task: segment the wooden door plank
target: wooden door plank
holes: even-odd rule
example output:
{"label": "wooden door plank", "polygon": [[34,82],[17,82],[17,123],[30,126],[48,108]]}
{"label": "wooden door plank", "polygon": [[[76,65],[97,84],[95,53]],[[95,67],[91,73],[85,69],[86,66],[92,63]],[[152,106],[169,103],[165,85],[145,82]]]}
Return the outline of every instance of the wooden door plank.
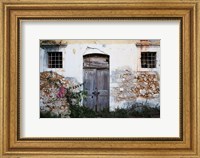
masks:
{"label": "wooden door plank", "polygon": [[88,98],[84,99],[83,104],[84,105],[94,110],[95,110],[95,105],[97,104],[96,101],[96,97],[94,97],[92,93],[93,93],[93,92],[96,87],[96,69],[85,69],[83,70],[84,72],[84,89],[87,93],[87,97]]}
{"label": "wooden door plank", "polygon": [[98,97],[97,110],[99,111],[109,107],[109,70],[107,69],[98,69],[97,72],[97,88],[99,93]]}

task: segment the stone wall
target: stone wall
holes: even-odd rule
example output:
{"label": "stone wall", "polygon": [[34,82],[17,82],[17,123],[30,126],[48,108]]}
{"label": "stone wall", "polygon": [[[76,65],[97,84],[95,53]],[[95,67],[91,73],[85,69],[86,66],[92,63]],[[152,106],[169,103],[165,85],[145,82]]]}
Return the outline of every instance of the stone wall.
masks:
{"label": "stone wall", "polygon": [[119,104],[122,102],[125,104],[127,103],[128,104],[133,103],[131,104],[138,103],[147,104],[151,106],[159,106],[160,94],[160,81],[158,73],[153,71],[134,71],[127,67],[123,67],[125,68],[120,68],[113,71],[111,76],[112,78],[112,82],[115,83],[113,87],[111,87],[111,94],[113,98],[114,101]]}
{"label": "stone wall", "polygon": [[73,92],[79,91],[79,87],[77,87],[78,83],[75,79],[71,78],[66,78],[62,76],[55,72],[47,71],[40,73],[40,112],[45,115],[47,113],[48,113],[52,116],[50,117],[60,117],[64,118],[69,117],[70,113],[69,108],[69,104],[67,101],[65,96],[66,90],[70,88]]}

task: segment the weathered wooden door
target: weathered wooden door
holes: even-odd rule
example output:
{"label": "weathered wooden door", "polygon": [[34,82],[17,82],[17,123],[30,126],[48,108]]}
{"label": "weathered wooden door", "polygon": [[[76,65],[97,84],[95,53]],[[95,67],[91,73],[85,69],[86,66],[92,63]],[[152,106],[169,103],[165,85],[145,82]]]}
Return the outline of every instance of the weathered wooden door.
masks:
{"label": "weathered wooden door", "polygon": [[109,107],[109,58],[108,56],[96,55],[91,55],[84,57],[84,90],[87,91],[87,97],[84,101],[83,104],[96,111],[100,111],[104,109]]}

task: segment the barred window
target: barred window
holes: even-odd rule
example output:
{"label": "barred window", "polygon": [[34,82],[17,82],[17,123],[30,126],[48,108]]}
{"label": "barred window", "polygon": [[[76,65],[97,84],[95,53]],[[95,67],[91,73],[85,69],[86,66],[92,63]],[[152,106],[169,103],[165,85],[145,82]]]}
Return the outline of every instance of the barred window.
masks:
{"label": "barred window", "polygon": [[63,66],[62,56],[62,52],[48,52],[48,68],[62,68]]}
{"label": "barred window", "polygon": [[141,52],[141,67],[144,68],[156,68],[156,52]]}

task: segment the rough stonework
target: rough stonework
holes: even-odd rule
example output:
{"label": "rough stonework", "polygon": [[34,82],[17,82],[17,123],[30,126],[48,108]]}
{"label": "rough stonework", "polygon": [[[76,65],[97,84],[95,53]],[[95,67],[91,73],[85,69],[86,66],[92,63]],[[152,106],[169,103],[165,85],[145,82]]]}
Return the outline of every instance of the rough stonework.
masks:
{"label": "rough stonework", "polygon": [[140,40],[136,42],[136,46],[160,46],[160,41],[158,40]]}
{"label": "rough stonework", "polygon": [[70,113],[69,108],[69,104],[66,99],[66,97],[64,97],[66,89],[67,89],[71,88],[73,91],[77,91],[78,88],[75,88],[73,87],[77,85],[77,82],[72,78],[66,78],[56,73],[56,72],[47,71],[45,72],[41,72],[40,75],[40,111],[42,114],[49,113],[50,113],[51,117],[59,117],[59,116],[63,118],[65,117],[69,117]]}
{"label": "rough stonework", "polygon": [[52,46],[59,45],[67,45],[67,41],[65,40],[41,40],[40,42],[40,46],[45,45],[54,45]]}
{"label": "rough stonework", "polygon": [[159,98],[160,91],[159,84],[159,77],[157,72],[141,71],[143,72],[137,71],[133,71],[129,68],[126,68],[122,69],[118,69],[112,72],[112,76],[113,82],[115,82],[117,87],[113,87],[111,92],[116,103],[117,102],[127,101],[130,102],[145,102],[155,100],[150,104],[155,104],[154,106],[158,105],[156,100],[160,99]]}

